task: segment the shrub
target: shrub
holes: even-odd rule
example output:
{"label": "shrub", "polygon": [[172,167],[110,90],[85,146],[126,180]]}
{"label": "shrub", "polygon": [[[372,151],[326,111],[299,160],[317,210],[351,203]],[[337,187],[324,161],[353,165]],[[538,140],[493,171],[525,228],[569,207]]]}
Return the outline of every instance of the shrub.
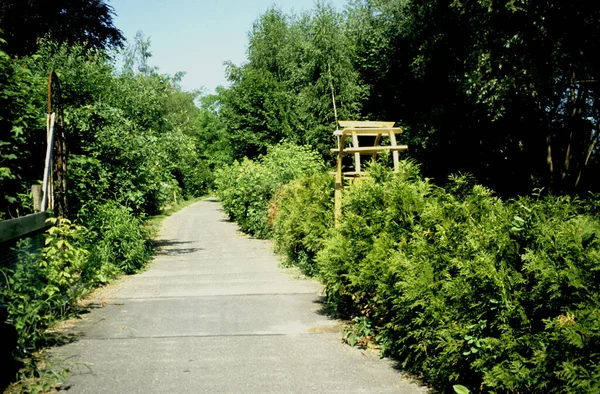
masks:
{"label": "shrub", "polygon": [[269,148],[268,153],[256,161],[245,159],[241,162],[236,162],[217,171],[215,175],[215,184],[217,188],[217,194],[226,213],[239,224],[241,230],[260,238],[267,238],[271,236],[272,232],[268,222],[268,216],[269,202],[277,190],[285,184],[305,174],[315,173],[325,168],[317,153],[307,147],[294,145],[290,143],[284,143]]}
{"label": "shrub", "polygon": [[96,282],[105,283],[118,272],[129,274],[135,273],[149,261],[151,254],[149,235],[144,228],[142,220],[132,214],[131,209],[110,200],[92,212],[87,220],[90,229],[89,240],[89,248],[91,253],[86,272],[86,280],[92,283]]}
{"label": "shrub", "polygon": [[342,225],[326,241],[316,260],[331,304],[341,313],[367,319],[385,353],[397,357],[405,369],[419,374],[443,391],[450,391],[455,383],[465,383],[474,391],[515,392],[593,392],[598,390],[600,353],[599,309],[600,225],[598,219],[586,213],[588,206],[566,197],[525,198],[505,203],[466,176],[454,176],[443,190],[421,178],[410,163],[403,162],[399,175],[372,177],[354,185],[345,193]]}
{"label": "shrub", "polygon": [[22,355],[35,349],[37,344],[46,337],[45,330],[58,319],[68,314],[84,289],[81,285],[81,276],[88,253],[82,246],[82,239],[85,229],[65,219],[53,219],[57,224],[45,233],[45,245],[39,254],[31,253],[29,245],[25,242],[18,247],[18,260],[15,267],[2,269],[4,282],[0,289],[0,303],[5,304],[18,334],[19,353]]}
{"label": "shrub", "polygon": [[286,255],[288,263],[298,266],[306,275],[313,276],[318,272],[314,259],[317,252],[322,249],[325,240],[333,224],[333,202],[334,180],[331,175],[324,173],[315,173],[303,177],[282,187],[276,194],[271,206],[270,216],[273,227],[275,244],[278,251]]}
{"label": "shrub", "polygon": [[[274,173],[285,168],[267,164],[265,157],[260,162],[244,161],[217,176],[221,197],[228,214],[248,228],[268,230],[271,223],[277,248],[306,273],[318,275],[324,285],[329,303],[337,313],[353,319],[360,327],[350,331],[348,341],[366,344],[373,336],[386,354],[397,358],[404,369],[420,375],[441,391],[451,392],[454,385],[466,385],[474,392],[518,392],[579,393],[600,391],[600,223],[597,201],[537,195],[504,202],[467,175],[453,175],[442,189],[421,178],[418,166],[408,160],[402,162],[396,175],[378,163],[371,166],[370,176],[353,183],[344,193],[340,228],[332,229],[332,177],[323,173],[309,173],[285,184]],[[265,213],[270,200],[270,215]],[[368,335],[368,340],[362,340],[359,335]]]}

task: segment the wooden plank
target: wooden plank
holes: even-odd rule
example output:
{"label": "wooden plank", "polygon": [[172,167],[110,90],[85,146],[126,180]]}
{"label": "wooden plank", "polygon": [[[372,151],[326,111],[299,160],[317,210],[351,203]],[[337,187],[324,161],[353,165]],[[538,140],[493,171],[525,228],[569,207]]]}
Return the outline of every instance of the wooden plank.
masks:
{"label": "wooden plank", "polygon": [[398,127],[396,128],[350,128],[342,130],[335,130],[333,134],[335,136],[347,135],[351,135],[355,133],[359,136],[368,136],[375,137],[383,135],[388,135],[390,131],[394,131],[397,134],[401,134],[403,131],[403,129]]}
{"label": "wooden plank", "polygon": [[[369,154],[380,153],[387,150],[394,152],[402,151],[408,149],[408,145],[398,145],[396,146],[389,146],[367,147],[363,147],[355,148],[351,147],[347,148],[344,148],[343,153],[354,153]],[[338,153],[340,149],[334,148],[329,150],[333,153]]]}
{"label": "wooden plank", "polygon": [[43,196],[41,206],[41,211],[45,211],[48,207],[52,208],[52,202],[51,187],[53,183],[52,180],[52,156],[54,144],[55,113],[47,114],[47,142],[44,173],[43,176]]}
{"label": "wooden plank", "polygon": [[381,134],[388,134],[391,130],[397,134],[403,133],[403,129],[399,127],[389,127],[387,128],[346,128],[342,130],[342,133],[349,135],[355,132],[359,135],[366,136],[375,136]]}
{"label": "wooden plank", "polygon": [[338,121],[339,125],[343,128],[388,128],[392,127],[396,122],[384,121],[351,121],[345,120],[347,121]]}
{"label": "wooden plank", "polygon": [[23,237],[41,230],[44,230],[53,226],[45,221],[52,216],[47,212],[41,212],[39,213],[31,214],[19,218],[0,221],[0,243]]}
{"label": "wooden plank", "polygon": [[[373,146],[380,146],[381,139],[382,135],[383,134],[379,133],[377,135],[374,143]],[[377,153],[376,153],[372,155],[372,163],[375,163],[377,159]]]}

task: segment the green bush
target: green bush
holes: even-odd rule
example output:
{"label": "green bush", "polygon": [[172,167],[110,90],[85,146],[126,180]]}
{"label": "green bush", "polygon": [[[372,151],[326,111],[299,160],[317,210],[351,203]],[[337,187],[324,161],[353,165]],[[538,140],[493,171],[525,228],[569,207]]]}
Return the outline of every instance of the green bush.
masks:
{"label": "green bush", "polygon": [[256,161],[245,159],[241,162],[235,162],[218,170],[215,175],[216,191],[226,213],[239,224],[241,230],[260,238],[267,238],[271,236],[272,232],[268,219],[269,204],[276,191],[282,186],[303,175],[321,171],[324,167],[322,161],[317,153],[309,148],[288,143],[284,143],[269,148],[267,155],[261,157]]}
{"label": "green bush", "polygon": [[600,225],[596,200],[583,201],[567,197],[535,196],[504,202],[466,175],[451,176],[445,188],[437,187],[421,177],[418,167],[410,161],[403,161],[396,175],[377,163],[370,170],[371,176],[354,183],[344,192],[343,215],[339,229],[331,229],[331,180],[325,173],[306,176],[281,188],[271,204],[276,246],[307,273],[317,273],[325,287],[329,303],[337,313],[359,322],[362,329],[351,330],[352,343],[365,343],[356,336],[363,332],[376,339],[385,354],[396,357],[403,369],[419,374],[441,391],[452,392],[452,385],[464,384],[474,392],[598,392],[600,388]]}
{"label": "green bush", "polygon": [[93,287],[108,282],[120,273],[130,274],[138,271],[151,257],[149,238],[140,219],[132,215],[131,210],[114,202],[108,202],[91,212],[84,210],[86,222],[90,225],[89,229],[72,223],[66,219],[52,219],[56,224],[44,234],[45,242],[41,252],[35,253],[26,241],[17,247],[18,259],[14,267],[2,269],[0,277],[0,303],[5,305],[19,335],[19,348],[21,357],[34,350],[47,336],[46,329],[58,320],[73,312],[75,303]]}
{"label": "green bush", "polygon": [[399,359],[403,368],[419,374],[442,390],[450,391],[455,383],[467,384],[472,391],[517,392],[598,392],[600,352],[599,294],[600,288],[600,222],[585,212],[590,209],[580,202],[564,197],[526,198],[506,203],[465,176],[453,176],[446,188],[439,188],[422,179],[412,164],[403,162],[400,173],[392,177],[370,177],[352,186],[345,194],[342,224],[326,241],[316,259],[329,300],[340,313],[368,319],[384,352]]}
{"label": "green bush", "polygon": [[313,276],[318,272],[314,259],[317,252],[323,248],[324,241],[333,225],[333,204],[334,178],[326,173],[315,173],[303,177],[280,188],[272,201],[270,216],[273,221],[274,240],[278,251],[286,255],[288,263],[298,266],[306,275]]}
{"label": "green bush", "polygon": [[1,269],[3,282],[0,288],[0,303],[6,305],[9,315],[19,335],[19,352],[22,356],[35,349],[38,344],[46,338],[46,329],[57,320],[69,314],[72,310],[74,305],[84,290],[81,279],[88,253],[82,246],[85,229],[72,223],[65,219],[53,219],[56,225],[46,232],[44,246],[39,254],[31,253],[31,248],[26,241],[18,247],[18,260],[15,267]]}
{"label": "green bush", "polygon": [[141,219],[133,215],[131,209],[110,200],[93,211],[87,219],[90,231],[88,237],[91,254],[86,272],[86,281],[93,283],[105,283],[118,272],[129,274],[135,273],[147,263],[151,257],[150,237],[144,227]]}

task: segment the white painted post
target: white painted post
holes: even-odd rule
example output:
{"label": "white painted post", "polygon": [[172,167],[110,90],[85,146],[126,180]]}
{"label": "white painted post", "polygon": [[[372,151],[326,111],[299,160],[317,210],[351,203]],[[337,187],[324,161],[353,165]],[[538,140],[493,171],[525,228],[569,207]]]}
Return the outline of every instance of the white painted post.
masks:
{"label": "white painted post", "polygon": [[50,188],[49,185],[50,174],[52,170],[52,158],[54,139],[54,133],[55,113],[53,113],[48,115],[49,119],[48,127],[49,127],[47,135],[47,146],[42,189],[43,187],[43,194],[41,206],[41,211],[45,212],[48,206]]}

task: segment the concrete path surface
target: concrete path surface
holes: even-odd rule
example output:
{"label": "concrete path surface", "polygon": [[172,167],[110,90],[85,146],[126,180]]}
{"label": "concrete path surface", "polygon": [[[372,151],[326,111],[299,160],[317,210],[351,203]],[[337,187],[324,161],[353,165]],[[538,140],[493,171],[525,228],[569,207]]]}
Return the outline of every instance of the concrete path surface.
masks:
{"label": "concrete path surface", "polygon": [[379,359],[375,354],[350,347],[341,343],[342,331],[341,323],[322,314],[322,289],[317,282],[304,279],[292,270],[279,268],[279,259],[271,252],[271,242],[253,239],[239,233],[236,225],[228,221],[215,199],[207,199],[192,205],[165,220],[160,237],[161,251],[145,272],[125,278],[97,292],[89,306],[95,307],[70,329],[79,339],[53,350],[54,359],[71,369],[64,387],[71,393],[424,393],[426,389],[408,380],[394,368],[391,361]]}

